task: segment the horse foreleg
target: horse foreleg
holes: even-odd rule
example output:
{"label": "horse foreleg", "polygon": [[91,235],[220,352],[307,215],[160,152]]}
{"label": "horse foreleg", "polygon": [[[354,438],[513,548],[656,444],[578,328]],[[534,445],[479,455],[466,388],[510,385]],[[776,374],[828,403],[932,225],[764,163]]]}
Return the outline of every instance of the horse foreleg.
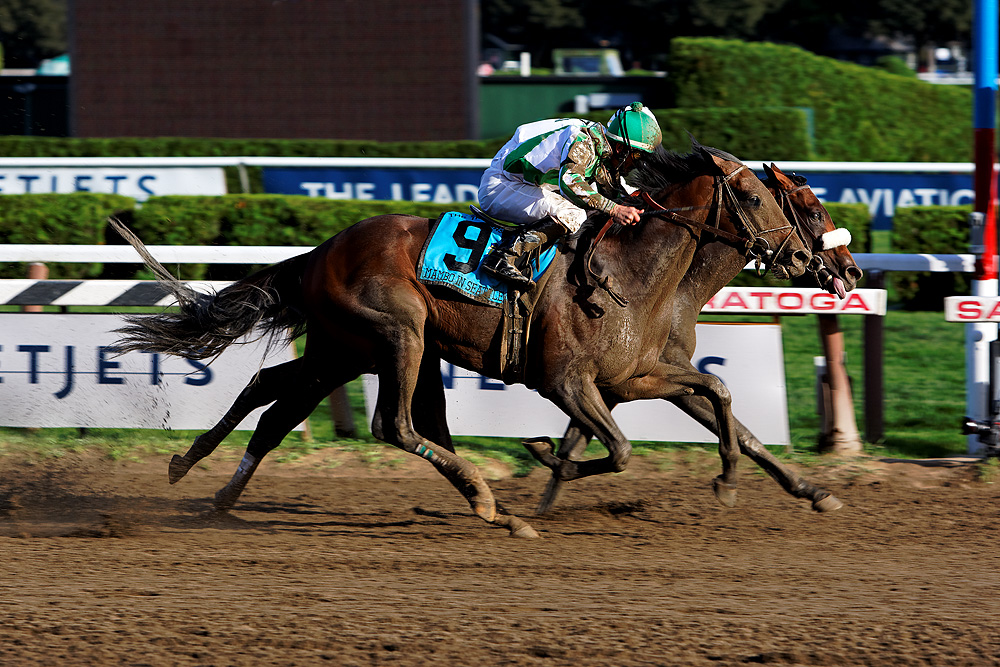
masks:
{"label": "horse foreleg", "polygon": [[[829,492],[803,479],[780,463],[748,429],[734,417],[733,421],[736,427],[741,451],[761,467],[787,492],[795,497],[807,499],[812,502],[812,508],[819,512],[833,511],[842,507],[843,503]],[[703,396],[683,396],[671,400],[682,410],[712,432],[718,435],[718,426],[710,404]]]}
{"label": "horse foreleg", "polygon": [[[598,474],[624,471],[631,456],[631,445],[614,422],[609,409],[596,385],[586,381],[558,385],[540,392],[571,418],[573,426],[583,434],[593,433],[608,450],[609,454],[606,458],[581,461],[557,457],[554,452],[554,445],[548,437],[528,439],[521,442],[539,462],[553,470],[553,475],[563,482]],[[580,446],[576,440],[572,443],[567,443],[568,452]],[[584,448],[588,440],[583,440]]]}
{"label": "horse foreleg", "polygon": [[[585,430],[576,421],[571,421],[561,441],[559,449],[554,456],[560,459],[576,459],[583,454],[592,436],[590,432]],[[555,504],[563,487],[564,481],[560,479],[554,470],[536,510],[536,514],[544,514],[550,511]]]}
{"label": "horse foreleg", "polygon": [[716,424],[715,432],[719,437],[719,451],[723,473],[713,480],[713,491],[717,499],[728,508],[736,505],[736,473],[740,453],[735,419],[731,411],[731,397],[728,390],[718,377],[681,367],[661,362],[650,373],[642,377],[633,378],[614,388],[615,395],[622,401],[657,398],[676,401],[685,397],[699,396],[707,403]]}
{"label": "horse foreleg", "polygon": [[253,410],[276,400],[281,392],[285,389],[287,381],[299,373],[303,364],[303,357],[276,366],[263,369],[249,382],[220,421],[208,431],[198,436],[184,456],[174,455],[171,459],[168,470],[168,477],[170,484],[174,484],[184,477],[195,464],[212,453],[217,447],[238,425]]}

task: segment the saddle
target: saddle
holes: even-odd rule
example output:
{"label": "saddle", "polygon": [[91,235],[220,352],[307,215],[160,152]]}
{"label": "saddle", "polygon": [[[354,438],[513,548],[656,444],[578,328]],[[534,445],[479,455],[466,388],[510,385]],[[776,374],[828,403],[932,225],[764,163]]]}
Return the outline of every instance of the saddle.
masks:
{"label": "saddle", "polygon": [[560,251],[556,244],[533,256],[530,263],[536,287],[528,292],[513,292],[506,284],[480,272],[479,267],[491,248],[503,240],[503,236],[514,225],[490,216],[475,206],[469,206],[475,215],[452,211],[446,212],[433,222],[416,267],[417,276],[421,283],[449,288],[481,304],[502,309],[501,326],[501,379],[506,383],[520,382],[524,374],[525,357],[529,328],[534,307],[551,274],[546,270]]}

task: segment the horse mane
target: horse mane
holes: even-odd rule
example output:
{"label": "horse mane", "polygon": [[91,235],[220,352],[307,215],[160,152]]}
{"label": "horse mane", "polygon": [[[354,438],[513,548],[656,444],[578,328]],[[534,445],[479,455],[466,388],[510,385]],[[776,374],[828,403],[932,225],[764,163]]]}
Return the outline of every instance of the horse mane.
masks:
{"label": "horse mane", "polygon": [[649,192],[655,192],[675,184],[685,182],[699,176],[720,173],[718,166],[712,159],[713,156],[739,164],[743,164],[739,159],[720,149],[704,146],[691,137],[692,148],[689,153],[681,154],[659,147],[652,154],[644,154],[633,171],[628,175],[627,182],[630,186]]}

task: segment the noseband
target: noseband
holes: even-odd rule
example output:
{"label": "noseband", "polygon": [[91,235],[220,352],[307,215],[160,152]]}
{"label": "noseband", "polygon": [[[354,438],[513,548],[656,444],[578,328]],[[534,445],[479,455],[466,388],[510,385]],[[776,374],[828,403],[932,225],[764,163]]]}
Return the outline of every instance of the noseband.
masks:
{"label": "noseband", "polygon": [[789,197],[798,192],[809,188],[809,184],[803,184],[788,190],[775,188],[780,196],[778,202],[785,217],[793,222],[794,228],[804,246],[813,252],[812,258],[805,269],[811,273],[821,282],[820,276],[823,271],[833,272],[826,266],[822,256],[816,251],[822,249],[830,249],[825,246],[817,249],[817,244],[821,244],[824,235],[814,238],[810,241],[806,239],[803,231],[807,226]]}
{"label": "noseband", "polygon": [[[763,229],[757,226],[737,199],[730,183],[731,179],[745,169],[747,165],[742,165],[725,176],[714,176],[713,201],[711,205],[715,210],[714,225],[700,222],[679,214],[681,212],[707,208],[709,206],[692,206],[667,209],[657,202],[646,192],[641,193],[643,200],[652,207],[652,211],[642,212],[642,216],[658,216],[713,234],[730,242],[746,255],[754,260],[758,275],[764,275],[771,269],[791,238],[793,233],[798,233],[801,240],[801,233],[797,228],[798,222],[771,229]],[[736,226],[739,231],[735,234],[721,229],[721,213],[723,206],[734,216],[737,222]],[[772,250],[764,235],[789,230],[776,250]]]}

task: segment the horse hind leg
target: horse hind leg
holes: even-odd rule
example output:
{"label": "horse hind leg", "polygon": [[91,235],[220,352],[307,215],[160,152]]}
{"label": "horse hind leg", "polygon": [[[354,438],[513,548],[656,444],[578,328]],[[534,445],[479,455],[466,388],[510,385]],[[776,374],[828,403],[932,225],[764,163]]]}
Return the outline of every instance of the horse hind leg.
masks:
{"label": "horse hind leg", "polygon": [[[446,406],[443,383],[440,370],[440,359],[435,356],[425,355],[422,360],[412,402],[413,409],[414,427],[417,432],[425,435],[433,442],[443,447],[449,452],[455,454],[451,436],[446,419]],[[538,533],[525,521],[508,513],[497,501],[495,524],[508,528],[511,535],[517,537],[538,537]],[[448,481],[454,484],[453,478],[447,477]],[[456,485],[460,493],[463,490]]]}
{"label": "horse hind leg", "polygon": [[276,387],[280,395],[262,415],[248,444],[243,458],[230,482],[214,496],[214,505],[217,510],[227,510],[234,506],[265,455],[278,446],[286,435],[297,425],[308,417],[324,397],[337,387],[356,377],[361,371],[341,369],[328,375],[308,374],[309,363],[302,363],[294,376],[282,376],[287,381]]}
{"label": "horse hind leg", "polygon": [[378,333],[385,346],[376,365],[379,369],[379,390],[371,431],[378,439],[429,461],[464,497],[475,514],[489,523],[505,527],[515,536],[536,537],[537,533],[524,521],[505,512],[498,506],[491,489],[475,465],[449,450],[450,445],[435,443],[415,431],[413,415],[414,396],[419,380],[423,381],[422,389],[426,392],[420,400],[441,401],[437,408],[443,418],[443,391],[439,391],[440,378],[433,380],[432,373],[439,373],[432,354],[424,358],[423,324],[426,314],[415,299],[408,299],[405,293],[390,293],[393,298],[386,300],[384,291],[382,302],[389,306],[388,317],[378,319],[387,323],[378,328]]}
{"label": "horse hind leg", "polygon": [[285,387],[288,381],[301,371],[305,358],[300,358],[275,366],[263,369],[249,382],[220,421],[208,431],[196,437],[188,451],[183,455],[174,455],[169,463],[168,472],[169,483],[174,484],[182,479],[195,464],[212,453],[218,446],[251,411],[276,400]]}

